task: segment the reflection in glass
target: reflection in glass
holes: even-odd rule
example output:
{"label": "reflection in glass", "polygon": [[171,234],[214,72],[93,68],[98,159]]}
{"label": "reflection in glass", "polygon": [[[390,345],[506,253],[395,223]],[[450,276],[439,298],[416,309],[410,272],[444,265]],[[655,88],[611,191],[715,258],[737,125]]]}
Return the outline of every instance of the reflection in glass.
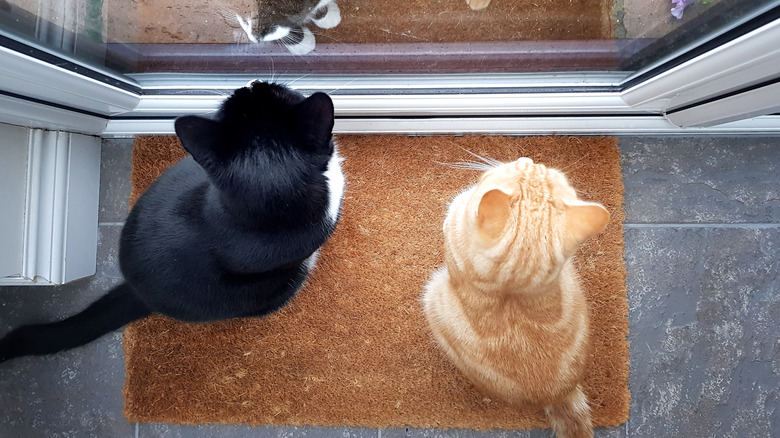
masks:
{"label": "reflection in glass", "polygon": [[171,0],[140,1],[112,0],[0,0],[0,27],[6,39],[31,41],[50,51],[98,67],[106,67],[121,73],[172,72],[242,73],[262,72],[301,73],[392,73],[632,71],[642,69],[682,49],[686,49],[780,5],[778,0],[546,0]]}

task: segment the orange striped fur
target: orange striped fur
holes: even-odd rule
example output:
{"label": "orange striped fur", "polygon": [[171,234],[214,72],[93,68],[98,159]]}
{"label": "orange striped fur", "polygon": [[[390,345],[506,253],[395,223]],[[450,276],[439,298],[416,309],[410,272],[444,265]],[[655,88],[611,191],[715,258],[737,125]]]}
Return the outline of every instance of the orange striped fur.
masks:
{"label": "orange striped fur", "polygon": [[602,231],[609,220],[609,212],[599,204],[580,200],[562,172],[522,158],[514,162],[497,165],[484,173],[477,184],[458,195],[451,203],[443,227],[445,246],[445,266],[434,273],[425,287],[422,299],[424,312],[435,340],[449,358],[477,388],[489,395],[519,406],[528,405],[544,407],[554,431],[558,437],[591,437],[593,433],[588,405],[581,386],[590,351],[588,306],[571,258],[584,240]]}

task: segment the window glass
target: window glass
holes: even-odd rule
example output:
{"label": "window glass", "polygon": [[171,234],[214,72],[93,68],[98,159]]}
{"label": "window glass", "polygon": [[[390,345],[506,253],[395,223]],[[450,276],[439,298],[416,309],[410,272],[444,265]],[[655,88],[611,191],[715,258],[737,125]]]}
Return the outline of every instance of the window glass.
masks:
{"label": "window glass", "polygon": [[779,0],[319,0],[0,0],[0,27],[4,46],[20,41],[77,62],[119,73],[247,73],[270,72],[284,74],[337,73],[455,73],[634,72],[643,70],[780,6]]}

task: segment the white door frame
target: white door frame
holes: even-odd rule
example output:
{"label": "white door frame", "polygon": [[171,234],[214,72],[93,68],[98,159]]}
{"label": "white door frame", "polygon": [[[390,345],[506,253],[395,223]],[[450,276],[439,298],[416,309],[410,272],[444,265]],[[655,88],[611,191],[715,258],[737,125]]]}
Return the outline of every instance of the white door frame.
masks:
{"label": "white door frame", "polygon": [[[392,127],[391,132],[415,133],[415,129],[424,129],[424,133],[437,132],[460,133],[491,132],[500,122],[502,134],[591,134],[595,132],[633,135],[676,134],[770,133],[780,132],[774,117],[756,119],[757,115],[775,112],[777,107],[767,105],[764,92],[752,92],[748,87],[780,79],[780,20],[777,20],[626,90],[619,90],[619,76],[563,74],[558,75],[508,74],[469,75],[416,75],[310,76],[294,80],[292,87],[296,89],[333,91],[338,128],[348,132],[376,133]],[[167,82],[158,75],[130,75],[118,78],[130,85],[131,90],[123,89],[0,47],[0,75],[4,80],[0,87],[0,122],[106,136],[172,133],[172,120],[181,114],[213,112],[231,89],[245,84],[249,76],[243,75],[213,77],[168,75]],[[556,84],[563,85],[569,92],[535,92],[540,88],[548,89]],[[430,118],[460,118],[455,124]],[[743,121],[716,127],[720,121]],[[360,120],[370,121],[361,131]],[[720,103],[716,96],[721,94],[728,94]],[[204,92],[191,95],[193,88]],[[429,120],[438,128],[428,128]],[[181,91],[190,91],[188,95],[176,94]],[[160,87],[169,92],[160,95]],[[606,91],[593,91],[594,86]]]}
{"label": "white door frame", "polygon": [[[22,158],[17,158],[16,180],[8,184],[24,198],[24,203],[5,204],[6,209],[14,209],[3,213],[14,219],[14,223],[0,229],[0,240],[7,242],[21,234],[21,244],[3,248],[5,263],[14,270],[5,269],[0,279],[0,285],[51,285],[64,283],[94,274],[96,269],[96,260],[101,144],[99,137],[61,131],[53,131],[0,124],[0,135],[13,134],[15,144],[7,146],[21,152]],[[0,150],[0,156],[8,157],[7,150]],[[20,129],[25,131],[24,135],[18,135]]]}
{"label": "white door frame", "polygon": [[730,121],[738,120],[762,114],[772,114],[780,109],[780,94],[777,87],[780,71],[780,20],[770,23],[636,85],[622,92],[621,97],[631,108],[658,110],[663,112],[671,123],[681,127],[707,127]]}

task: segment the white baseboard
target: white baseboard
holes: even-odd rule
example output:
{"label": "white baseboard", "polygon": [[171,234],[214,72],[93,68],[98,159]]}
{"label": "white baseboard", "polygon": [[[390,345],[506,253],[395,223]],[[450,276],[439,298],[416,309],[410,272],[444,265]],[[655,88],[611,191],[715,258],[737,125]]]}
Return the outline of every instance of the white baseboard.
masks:
{"label": "white baseboard", "polygon": [[19,276],[15,276],[11,277],[6,277],[0,278],[0,287],[25,286],[56,286],[56,284],[49,281],[45,279],[38,277],[31,279]]}

